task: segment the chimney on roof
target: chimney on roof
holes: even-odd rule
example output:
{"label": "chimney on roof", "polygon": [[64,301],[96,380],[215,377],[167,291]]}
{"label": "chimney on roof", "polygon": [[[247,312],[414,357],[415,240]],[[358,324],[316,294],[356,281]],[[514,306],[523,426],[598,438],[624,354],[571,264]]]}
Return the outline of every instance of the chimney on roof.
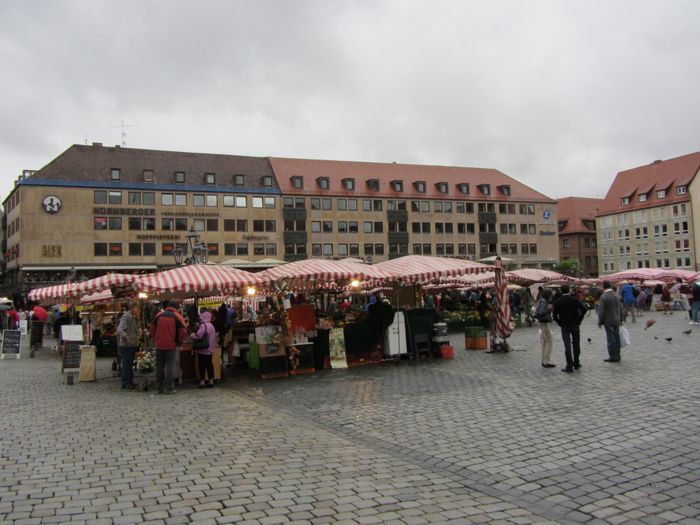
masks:
{"label": "chimney on roof", "polygon": [[104,145],[100,142],[93,142],[92,145],[94,147],[101,147]]}
{"label": "chimney on roof", "polygon": [[659,159],[658,159],[654,161],[653,160],[652,165],[660,164],[663,161]]}

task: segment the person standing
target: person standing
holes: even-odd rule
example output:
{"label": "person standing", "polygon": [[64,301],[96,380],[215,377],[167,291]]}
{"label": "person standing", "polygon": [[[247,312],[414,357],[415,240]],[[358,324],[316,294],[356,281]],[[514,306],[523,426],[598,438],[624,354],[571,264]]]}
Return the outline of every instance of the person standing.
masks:
{"label": "person standing", "polygon": [[205,310],[200,316],[200,323],[198,329],[192,336],[193,342],[207,337],[208,343],[208,347],[196,349],[198,359],[199,379],[199,388],[210,387],[214,387],[214,371],[212,359],[216,349],[216,332],[215,327],[211,321],[212,316],[210,312]]}
{"label": "person standing", "polygon": [[138,316],[138,303],[132,301],[128,303],[127,310],[120,319],[117,329],[118,342],[121,359],[121,389],[131,389],[135,388],[133,377],[134,356],[138,349],[139,328],[137,320]]}
{"label": "person standing", "polygon": [[565,350],[566,367],[561,370],[570,373],[581,367],[580,360],[580,325],[587,311],[584,305],[574,294],[570,294],[568,285],[561,285],[562,297],[553,303],[553,319],[560,327]]}
{"label": "person standing", "polygon": [[631,315],[633,323],[636,323],[635,308],[636,297],[635,296],[635,289],[633,284],[627,282],[623,284],[621,291],[621,295],[623,306],[623,318],[626,319],[629,313]]}
{"label": "person standing", "polygon": [[607,347],[609,357],[603,361],[607,362],[621,362],[621,356],[620,352],[621,346],[620,334],[619,330],[623,317],[621,300],[612,288],[609,281],[604,281],[603,286],[603,293],[599,301],[598,318],[598,325],[605,328]]}
{"label": "person standing", "polygon": [[700,308],[700,280],[696,280],[693,285],[692,290],[692,296],[691,315],[692,319],[690,324],[694,324],[695,325],[699,324],[698,315]]}
{"label": "person standing", "polygon": [[174,388],[176,357],[177,348],[186,335],[186,329],[184,319],[176,309],[166,299],[163,304],[164,309],[156,315],[151,326],[151,336],[154,341],[156,349],[156,378],[159,393],[172,394],[176,392]]}
{"label": "person standing", "polygon": [[548,288],[543,288],[538,302],[536,307],[535,316],[539,323],[540,327],[540,334],[539,332],[541,351],[541,361],[542,367],[551,368],[557,366],[551,363],[552,341],[552,337],[550,329],[550,325],[552,321],[552,303],[551,305],[552,290]]}

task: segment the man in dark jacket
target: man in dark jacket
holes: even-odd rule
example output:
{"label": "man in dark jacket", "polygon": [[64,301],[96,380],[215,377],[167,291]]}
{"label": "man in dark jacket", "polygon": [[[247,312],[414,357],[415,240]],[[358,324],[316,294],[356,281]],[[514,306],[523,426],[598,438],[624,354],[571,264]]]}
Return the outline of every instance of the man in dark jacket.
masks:
{"label": "man in dark jacket", "polygon": [[605,328],[608,352],[609,357],[603,361],[610,362],[620,362],[621,358],[620,350],[621,344],[619,329],[623,318],[622,309],[622,303],[617,293],[611,287],[610,282],[604,280],[603,287],[604,291],[599,301],[598,314],[598,325]]}
{"label": "man in dark jacket", "polygon": [[554,302],[553,309],[553,319],[560,327],[565,350],[566,367],[561,370],[570,373],[581,367],[580,360],[580,325],[586,313],[586,309],[582,302],[574,295],[570,294],[569,285],[562,285],[561,290],[562,296]]}
{"label": "man in dark jacket", "polygon": [[182,315],[167,301],[163,301],[164,309],[155,316],[151,328],[151,335],[156,348],[156,378],[159,393],[175,394],[174,385],[177,347],[179,346],[186,335],[186,324]]}

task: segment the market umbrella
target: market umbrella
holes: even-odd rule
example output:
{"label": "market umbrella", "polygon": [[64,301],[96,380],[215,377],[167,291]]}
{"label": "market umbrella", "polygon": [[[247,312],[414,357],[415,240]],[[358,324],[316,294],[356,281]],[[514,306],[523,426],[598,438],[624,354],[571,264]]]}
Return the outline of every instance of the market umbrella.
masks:
{"label": "market umbrella", "polygon": [[160,295],[175,295],[196,292],[233,292],[240,288],[259,284],[263,281],[255,274],[234,268],[217,265],[204,265],[199,264],[179,267],[161,272],[138,276],[134,283],[135,288],[141,291],[151,292]]}
{"label": "market umbrella", "polygon": [[[508,347],[505,339],[509,337],[513,330],[513,325],[511,319],[511,312],[507,284],[508,286],[508,279],[506,275],[501,261],[498,258],[495,262],[496,269],[495,274],[496,302],[492,327],[493,336],[502,337],[502,347],[503,351],[507,351]],[[492,337],[492,342],[491,351],[495,351],[495,337]]]}
{"label": "market umbrella", "polygon": [[33,301],[40,301],[52,299],[58,299],[72,297],[75,295],[75,283],[67,283],[65,284],[55,285],[31,290],[28,294],[28,300]]}
{"label": "market umbrella", "polygon": [[480,273],[494,270],[492,266],[460,259],[414,255],[409,255],[374,264],[372,267],[380,270],[396,280],[401,280],[405,282],[427,281],[441,277],[456,276],[473,273]]}
{"label": "market umbrella", "polygon": [[639,268],[626,270],[607,275],[601,276],[600,279],[612,282],[617,282],[625,280],[637,280],[641,281],[648,280],[659,280],[667,282],[674,281],[677,277],[686,280],[691,280],[696,273],[690,270],[676,269],[650,268]]}

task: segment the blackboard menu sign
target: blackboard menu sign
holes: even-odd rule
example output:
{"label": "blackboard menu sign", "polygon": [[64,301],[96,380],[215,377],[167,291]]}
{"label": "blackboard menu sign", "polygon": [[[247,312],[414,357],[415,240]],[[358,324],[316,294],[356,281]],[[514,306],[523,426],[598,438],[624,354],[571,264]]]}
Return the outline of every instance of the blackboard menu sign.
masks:
{"label": "blackboard menu sign", "polygon": [[1,352],[3,359],[7,356],[18,358],[20,357],[21,341],[21,330],[3,330],[3,338]]}
{"label": "blackboard menu sign", "polygon": [[68,342],[64,344],[63,357],[63,371],[68,370],[80,370],[81,353],[80,349],[81,343],[79,342]]}

